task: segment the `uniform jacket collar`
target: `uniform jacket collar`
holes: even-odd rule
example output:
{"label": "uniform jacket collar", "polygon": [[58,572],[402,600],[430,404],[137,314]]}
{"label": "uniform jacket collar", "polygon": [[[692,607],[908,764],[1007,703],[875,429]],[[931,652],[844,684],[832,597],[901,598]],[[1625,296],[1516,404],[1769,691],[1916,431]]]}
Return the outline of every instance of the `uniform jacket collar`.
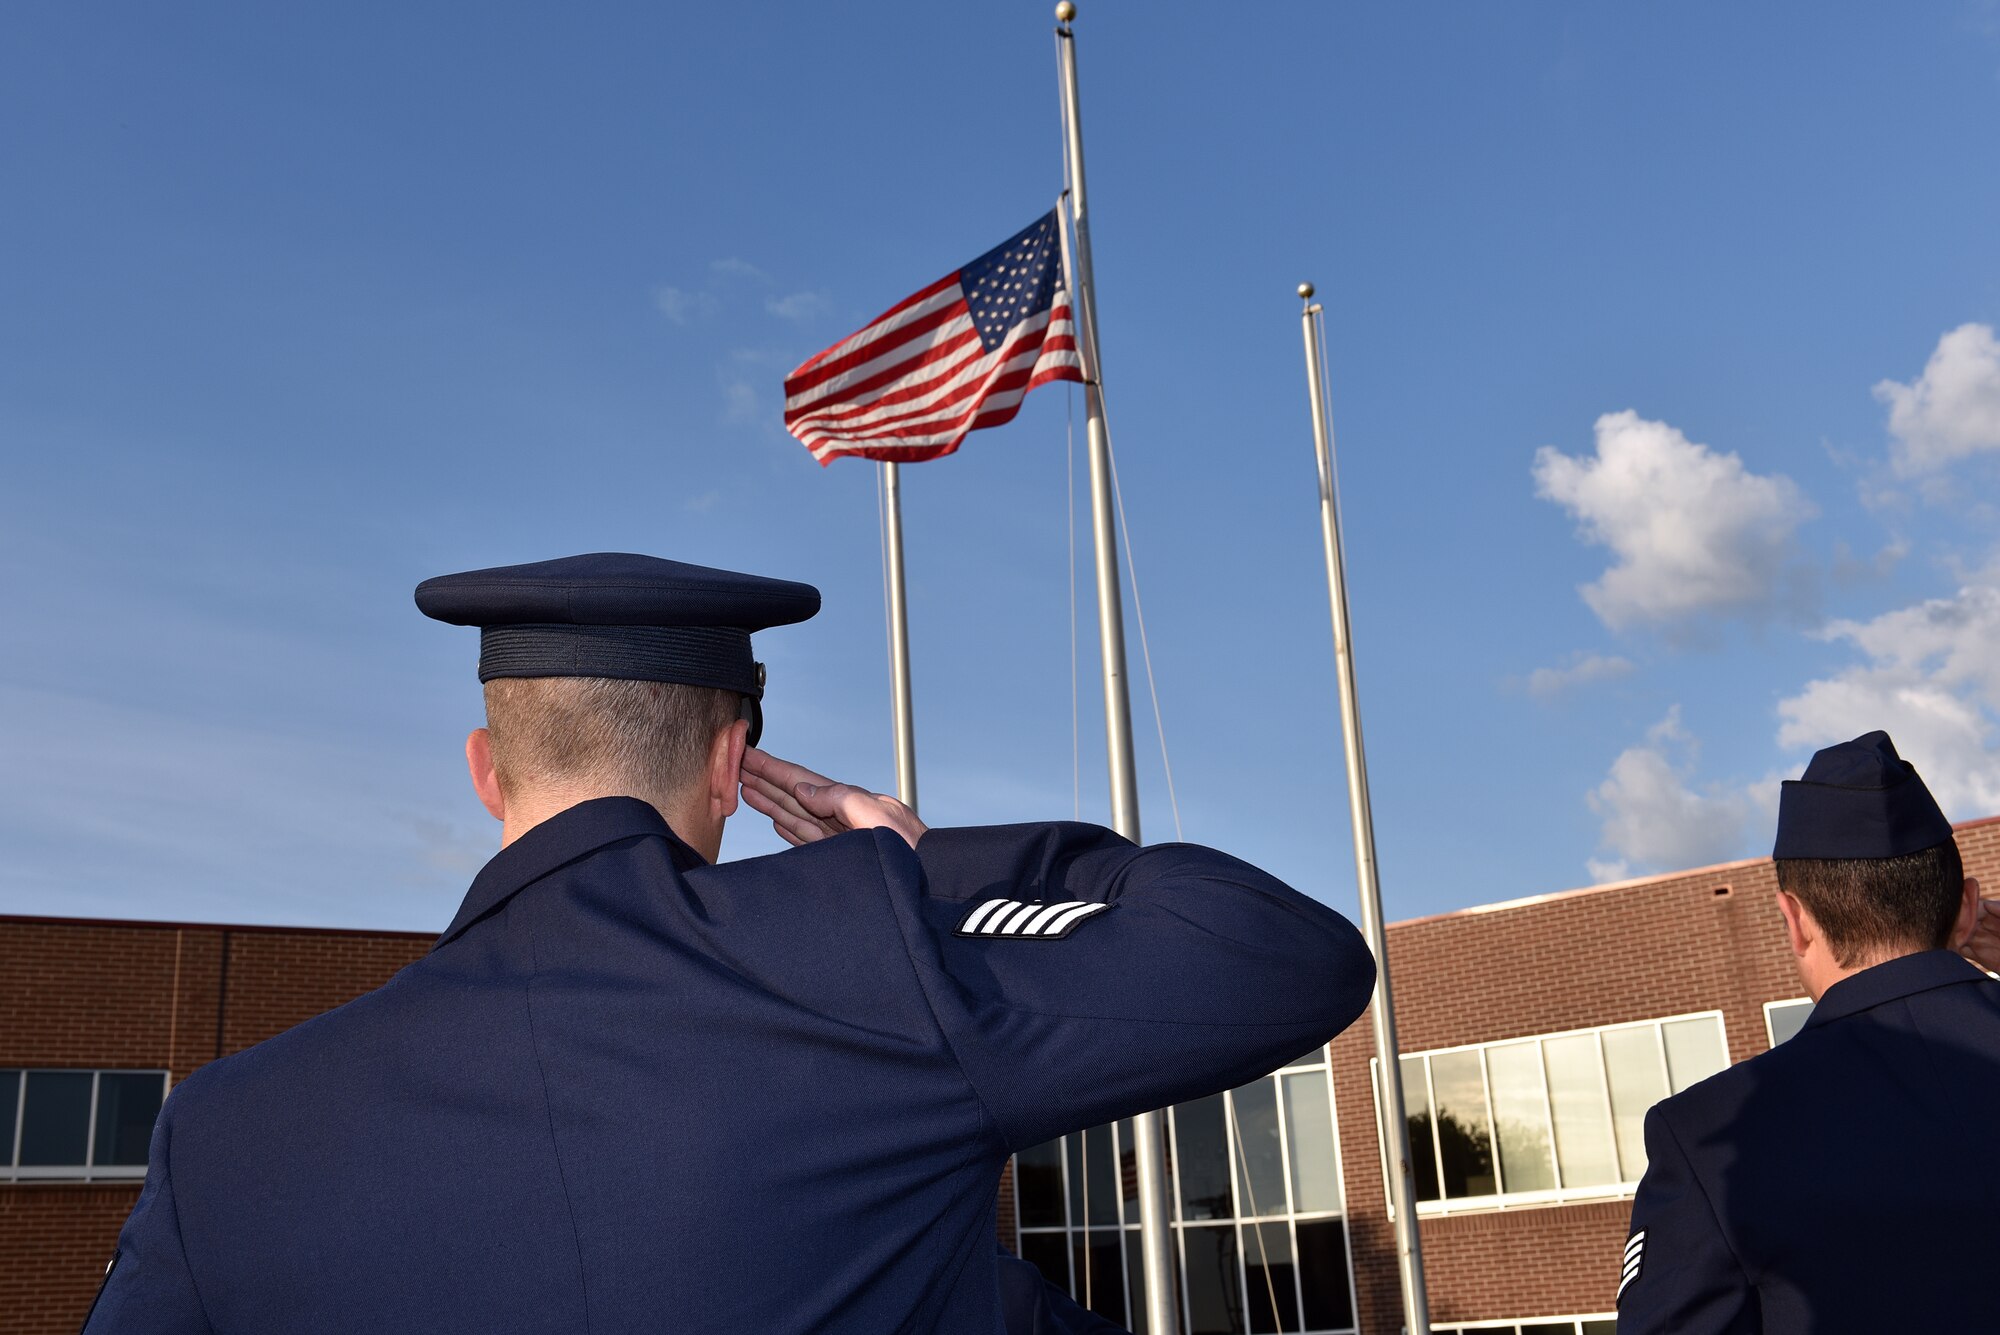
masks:
{"label": "uniform jacket collar", "polygon": [[534,826],[490,860],[476,877],[455,917],[433,947],[433,951],[449,943],[531,883],[614,842],[634,837],[661,836],[669,841],[675,866],[683,872],[705,865],[706,860],[675,836],[654,807],[636,798],[617,796],[595,799],[578,804]]}
{"label": "uniform jacket collar", "polygon": [[1832,985],[1814,1008],[1804,1027],[1812,1028],[1915,993],[1958,983],[1984,980],[1988,975],[1954,952],[1940,949],[1899,957],[1862,970]]}

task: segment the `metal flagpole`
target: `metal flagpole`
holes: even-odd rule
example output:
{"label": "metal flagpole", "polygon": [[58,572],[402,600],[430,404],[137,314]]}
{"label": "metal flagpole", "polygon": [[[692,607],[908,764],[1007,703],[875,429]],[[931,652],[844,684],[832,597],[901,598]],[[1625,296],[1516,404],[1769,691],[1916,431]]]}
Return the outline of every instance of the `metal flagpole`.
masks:
{"label": "metal flagpole", "polygon": [[[1099,628],[1103,666],[1107,750],[1113,828],[1136,844],[1141,838],[1136,787],[1108,442],[1103,406],[1097,320],[1095,311],[1075,45],[1070,25],[1077,12],[1072,0],[1062,0],[1055,10],[1062,77],[1077,310],[1079,314],[1084,375]],[[1159,1113],[1147,1112],[1132,1118],[1140,1217],[1148,1335],[1179,1335],[1180,1325],[1164,1177],[1164,1144]]]}
{"label": "metal flagpole", "polygon": [[1318,471],[1320,505],[1358,882],[1362,930],[1378,964],[1371,1011],[1385,1143],[1394,1147],[1394,1171],[1389,1182],[1406,1335],[1429,1335],[1430,1328],[1416,1217],[1407,1119],[1402,1092],[1389,975],[1389,961],[1382,919],[1370,800],[1357,699],[1339,522],[1331,424],[1324,381],[1320,323],[1323,308],[1312,301],[1314,286],[1303,282],[1296,290],[1305,303],[1302,316]]}
{"label": "metal flagpole", "polygon": [[894,713],[894,740],[898,798],[914,812],[918,806],[901,513],[899,463],[884,460],[879,464],[885,519],[885,557],[887,566],[889,639],[892,664],[892,701]]}

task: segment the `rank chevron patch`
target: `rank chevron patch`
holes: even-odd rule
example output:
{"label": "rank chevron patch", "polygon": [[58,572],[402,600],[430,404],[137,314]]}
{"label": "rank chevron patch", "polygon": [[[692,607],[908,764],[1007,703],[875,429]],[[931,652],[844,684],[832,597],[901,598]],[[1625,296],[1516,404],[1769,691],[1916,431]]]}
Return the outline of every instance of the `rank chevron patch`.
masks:
{"label": "rank chevron patch", "polygon": [[1629,1239],[1624,1252],[1621,1281],[1617,1291],[1617,1297],[1621,1297],[1626,1287],[1638,1278],[1641,1270],[1646,1231],[1642,1229],[1636,1233]]}
{"label": "rank chevron patch", "polygon": [[1063,940],[1079,925],[1113,906],[1101,902],[1073,901],[1058,903],[1028,902],[1001,899],[986,901],[976,906],[959,925],[955,934],[961,937],[1030,940]]}

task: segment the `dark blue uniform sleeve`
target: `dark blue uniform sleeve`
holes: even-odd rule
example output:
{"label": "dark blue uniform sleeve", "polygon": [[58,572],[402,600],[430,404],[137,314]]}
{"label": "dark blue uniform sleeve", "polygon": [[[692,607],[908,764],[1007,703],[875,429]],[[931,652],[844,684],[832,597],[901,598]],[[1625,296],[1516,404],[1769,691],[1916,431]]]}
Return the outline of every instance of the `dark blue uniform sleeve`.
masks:
{"label": "dark blue uniform sleeve", "polygon": [[[1067,1132],[1212,1093],[1257,1077],[1329,1040],[1362,1013],[1372,992],[1375,965],[1359,933],[1342,916],[1234,857],[1191,845],[1136,846],[1108,830],[1080,823],[929,830],[919,843],[926,939],[911,945],[919,976],[961,1064],[1010,1148],[1019,1149]],[[1005,909],[1008,902],[1037,907],[1028,913]]]}
{"label": "dark blue uniform sleeve", "polygon": [[1755,1291],[1725,1237],[1708,1196],[1663,1111],[1658,1106],[1647,1114],[1644,1137],[1650,1162],[1636,1193],[1630,1232],[1622,1258],[1617,1303],[1617,1324],[1620,1335],[1748,1335],[1762,1330],[1761,1308]]}
{"label": "dark blue uniform sleeve", "polygon": [[84,1327],[84,1335],[119,1335],[125,1331],[147,1335],[210,1335],[211,1328],[193,1281],[182,1244],[170,1172],[170,1125],[174,1101],[170,1098],[155,1126],[151,1142],[147,1181],[120,1235],[112,1264]]}

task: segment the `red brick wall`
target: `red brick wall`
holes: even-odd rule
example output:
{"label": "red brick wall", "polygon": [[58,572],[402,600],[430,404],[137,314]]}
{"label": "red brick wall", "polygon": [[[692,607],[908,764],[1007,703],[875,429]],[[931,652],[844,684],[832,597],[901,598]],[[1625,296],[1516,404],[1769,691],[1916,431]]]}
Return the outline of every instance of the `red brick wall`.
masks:
{"label": "red brick wall", "polygon": [[[48,1066],[165,1068],[176,1082],[207,1061],[257,1042],[377,986],[429,950],[429,935],[107,922],[0,917],[0,1067]],[[136,1183],[0,1183],[0,1330],[12,1335],[71,1335],[80,1327],[140,1186]]]}
{"label": "red brick wall", "polygon": [[48,1332],[75,1335],[89,1309],[120,1229],[140,1191],[138,1183],[128,1185],[48,1184],[0,1186],[0,1327],[12,1335]]}

